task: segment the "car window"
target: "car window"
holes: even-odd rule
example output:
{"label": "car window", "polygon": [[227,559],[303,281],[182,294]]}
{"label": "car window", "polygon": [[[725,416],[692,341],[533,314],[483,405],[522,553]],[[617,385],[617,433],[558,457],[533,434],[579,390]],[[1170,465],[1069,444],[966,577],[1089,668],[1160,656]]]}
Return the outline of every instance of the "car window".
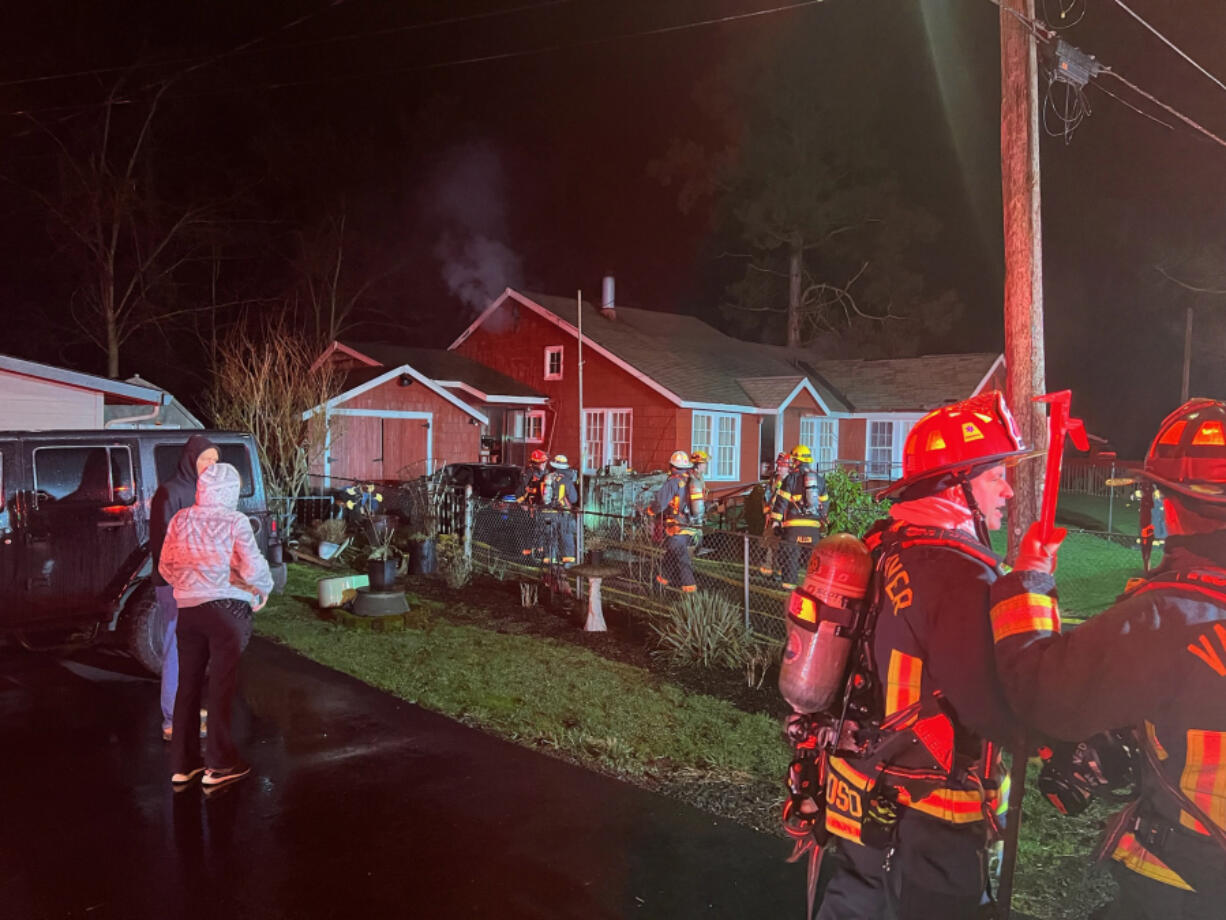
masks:
{"label": "car window", "polygon": [[104,506],[118,504],[129,504],[136,500],[130,449],[120,446],[83,445],[66,447],[42,447],[34,449],[34,487],[58,502]]}
{"label": "car window", "polygon": [[[245,443],[221,442],[218,445],[221,461],[232,465],[239,471],[241,482],[240,497],[251,497],[254,493],[254,486],[250,453]],[[176,474],[179,459],[182,452],[183,444],[161,444],[155,447],[154,454],[159,485]]]}

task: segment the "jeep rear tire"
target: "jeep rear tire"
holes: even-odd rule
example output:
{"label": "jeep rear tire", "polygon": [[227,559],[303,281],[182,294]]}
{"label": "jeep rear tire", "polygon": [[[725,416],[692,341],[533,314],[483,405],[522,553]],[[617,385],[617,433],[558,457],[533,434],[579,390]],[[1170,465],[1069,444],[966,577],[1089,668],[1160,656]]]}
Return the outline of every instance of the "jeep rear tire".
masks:
{"label": "jeep rear tire", "polygon": [[123,646],[131,656],[154,675],[160,675],[163,656],[163,636],[162,621],[154,587],[151,583],[145,582],[130,596],[120,616],[120,635]]}

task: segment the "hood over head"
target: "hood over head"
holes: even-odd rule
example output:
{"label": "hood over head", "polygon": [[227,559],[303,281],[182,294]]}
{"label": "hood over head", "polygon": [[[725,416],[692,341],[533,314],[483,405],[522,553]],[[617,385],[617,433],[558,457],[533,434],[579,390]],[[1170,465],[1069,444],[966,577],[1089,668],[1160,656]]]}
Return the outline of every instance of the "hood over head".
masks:
{"label": "hood over head", "polygon": [[232,510],[236,510],[241,486],[241,476],[234,466],[226,463],[218,462],[206,470],[198,477],[196,491],[196,506],[222,507]]}
{"label": "hood over head", "polygon": [[183,477],[194,482],[198,477],[196,463],[200,455],[210,449],[217,449],[220,455],[220,450],[213,442],[203,435],[194,435],[189,438],[180,455],[176,471],[176,475]]}

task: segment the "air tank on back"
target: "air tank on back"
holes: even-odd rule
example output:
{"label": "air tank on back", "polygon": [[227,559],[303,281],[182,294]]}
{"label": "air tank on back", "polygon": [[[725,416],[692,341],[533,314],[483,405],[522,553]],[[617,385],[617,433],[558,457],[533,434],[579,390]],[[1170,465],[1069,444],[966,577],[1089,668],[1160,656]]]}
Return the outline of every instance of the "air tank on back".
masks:
{"label": "air tank on back", "polygon": [[873,568],[871,553],[862,541],[850,534],[843,533],[824,537],[813,550],[803,585],[789,597],[787,636],[779,676],[779,691],[797,713],[810,714],[825,710],[836,700],[844,686],[848,662]]}

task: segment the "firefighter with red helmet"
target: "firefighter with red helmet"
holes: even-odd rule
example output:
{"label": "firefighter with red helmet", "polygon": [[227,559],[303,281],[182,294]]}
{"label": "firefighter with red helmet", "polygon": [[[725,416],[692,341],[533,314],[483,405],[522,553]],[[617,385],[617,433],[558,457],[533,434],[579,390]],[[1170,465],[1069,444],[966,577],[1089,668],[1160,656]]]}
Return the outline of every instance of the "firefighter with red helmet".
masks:
{"label": "firefighter with red helmet", "polygon": [[527,557],[540,547],[543,540],[538,519],[538,515],[542,502],[541,488],[548,471],[548,455],[544,450],[534,449],[529,456],[528,461],[521,474],[515,497],[516,505],[520,507],[518,512],[508,516],[514,527],[513,539],[521,555]]}
{"label": "firefighter with red helmet", "polygon": [[[1034,729],[1073,743],[1108,730],[1130,728],[1140,795],[1110,827],[1098,851],[1111,859],[1120,894],[1101,916],[1105,920],[1222,917],[1226,900],[1226,402],[1194,398],[1162,421],[1139,475],[1164,495],[1168,535],[1161,564],[1143,579],[1135,579],[1114,606],[1067,633],[1061,631],[1054,581],[1056,554],[1063,531],[1042,543],[1036,526],[1024,539],[1014,571],[993,586],[992,622],[998,672],[1012,707]],[[1111,780],[1083,770],[1070,781],[1085,800]]]}
{"label": "firefighter with red helmet", "polygon": [[791,450],[789,472],[775,492],[772,505],[771,517],[782,536],[780,567],[783,587],[790,590],[797,586],[798,574],[807,564],[810,552],[824,530],[828,507],[825,478],[810,467],[813,460],[811,448],[802,444]]}
{"label": "firefighter with red helmet", "polygon": [[[887,517],[872,526],[865,540],[875,560],[870,600],[874,623],[856,683],[865,700],[862,756],[830,757],[824,785],[825,830],[836,837],[835,869],[818,914],[819,920],[845,920],[890,916],[905,920],[975,918],[985,895],[989,834],[993,828],[1002,773],[996,745],[1012,737],[1016,727],[995,677],[989,611],[991,585],[1003,574],[987,533],[1001,527],[1003,508],[1012,495],[1005,468],[1029,455],[1000,393],[994,391],[933,411],[914,425],[904,447],[903,477],[886,491],[897,498]],[[910,770],[889,745],[893,724],[917,712],[943,743],[929,743],[937,763],[921,775]]]}
{"label": "firefighter with red helmet", "polygon": [[671,454],[669,475],[653,499],[649,512],[662,522],[664,555],[657,580],[662,586],[679,588],[682,592],[691,593],[697,590],[691,557],[691,551],[701,538],[702,519],[705,511],[705,491],[701,479],[692,476],[694,465],[690,455],[682,449]]}

